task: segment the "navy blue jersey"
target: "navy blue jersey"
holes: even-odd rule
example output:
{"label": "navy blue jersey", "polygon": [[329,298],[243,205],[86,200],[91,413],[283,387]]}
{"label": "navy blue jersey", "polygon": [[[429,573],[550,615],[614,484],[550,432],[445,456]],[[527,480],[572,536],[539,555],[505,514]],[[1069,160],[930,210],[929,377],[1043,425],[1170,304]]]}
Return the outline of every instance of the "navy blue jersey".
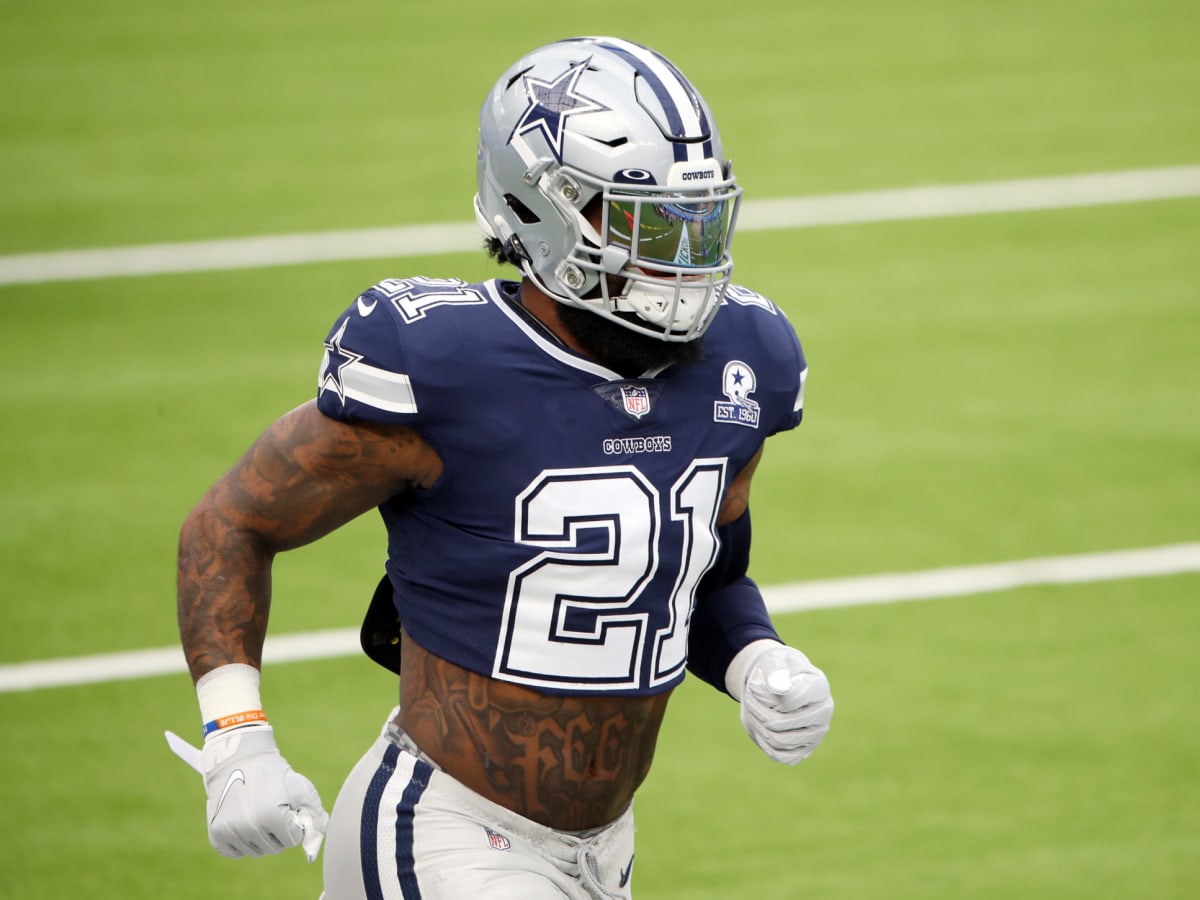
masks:
{"label": "navy blue jersey", "polygon": [[416,279],[385,281],[362,294],[332,326],[319,376],[318,408],[332,418],[409,424],[435,449],[445,468],[433,488],[408,492],[379,507],[388,532],[388,568],[404,629],[424,648],[467,669],[552,693],[652,694],[671,688],[683,678],[687,658],[687,628],[697,586],[718,555],[716,518],[728,482],[751,460],[767,436],[800,423],[806,365],[798,339],[784,315],[768,299],[734,286],[705,336],[706,356],[701,362],[673,366],[653,377],[625,378],[564,347],[513,305],[514,283]]}

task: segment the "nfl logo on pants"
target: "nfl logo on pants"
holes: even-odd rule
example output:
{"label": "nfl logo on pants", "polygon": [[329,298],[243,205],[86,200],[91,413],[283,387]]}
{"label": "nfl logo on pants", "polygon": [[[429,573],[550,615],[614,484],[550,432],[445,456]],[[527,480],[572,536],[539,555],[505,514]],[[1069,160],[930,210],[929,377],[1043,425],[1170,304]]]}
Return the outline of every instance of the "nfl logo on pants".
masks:
{"label": "nfl logo on pants", "polygon": [[511,844],[508,838],[503,835],[486,828],[485,830],[489,844],[492,849],[499,851],[506,851],[511,849]]}

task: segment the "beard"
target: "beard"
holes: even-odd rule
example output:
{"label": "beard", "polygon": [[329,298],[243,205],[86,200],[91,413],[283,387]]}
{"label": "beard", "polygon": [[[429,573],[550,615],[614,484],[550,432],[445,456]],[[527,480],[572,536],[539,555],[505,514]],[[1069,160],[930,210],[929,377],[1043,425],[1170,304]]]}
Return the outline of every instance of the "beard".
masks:
{"label": "beard", "polygon": [[627,378],[635,378],[645,373],[660,370],[670,365],[696,362],[704,358],[704,347],[701,337],[685,342],[667,341],[633,331],[586,309],[560,302],[557,311],[560,322],[589,355],[601,364]]}

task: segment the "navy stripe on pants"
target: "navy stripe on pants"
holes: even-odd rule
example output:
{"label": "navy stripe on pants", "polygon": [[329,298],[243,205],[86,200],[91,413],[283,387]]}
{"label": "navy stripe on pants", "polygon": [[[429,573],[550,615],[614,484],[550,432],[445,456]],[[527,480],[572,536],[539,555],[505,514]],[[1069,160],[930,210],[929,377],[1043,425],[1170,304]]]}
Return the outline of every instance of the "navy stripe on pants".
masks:
{"label": "navy stripe on pants", "polygon": [[400,752],[398,747],[390,745],[386,750],[382,761],[371,781],[364,800],[360,823],[360,845],[361,863],[364,887],[368,900],[384,900],[378,869],[377,842],[378,814],[384,791],[395,770],[395,766]]}
{"label": "navy stripe on pants", "polygon": [[420,900],[421,894],[415,871],[414,846],[414,821],[415,809],[428,785],[430,777],[434,770],[430,765],[422,760],[417,760],[414,765],[413,774],[396,808],[396,858],[397,874],[404,900]]}

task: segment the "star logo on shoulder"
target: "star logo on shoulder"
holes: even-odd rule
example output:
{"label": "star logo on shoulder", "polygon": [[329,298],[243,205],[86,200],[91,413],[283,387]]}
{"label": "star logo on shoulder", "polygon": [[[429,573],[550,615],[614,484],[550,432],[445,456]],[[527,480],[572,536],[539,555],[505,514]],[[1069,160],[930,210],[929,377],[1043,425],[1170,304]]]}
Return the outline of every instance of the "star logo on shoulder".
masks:
{"label": "star logo on shoulder", "polygon": [[332,338],[324,343],[325,351],[319,378],[319,393],[329,390],[336,392],[341,402],[345,404],[345,389],[343,379],[343,370],[354,363],[361,360],[362,356],[345,349],[341,345],[349,320],[348,316]]}
{"label": "star logo on shoulder", "polygon": [[562,149],[566,121],[571,115],[608,111],[608,107],[578,92],[578,82],[590,63],[590,58],[574,64],[552,81],[526,76],[524,80],[529,105],[522,115],[509,138],[510,143],[517,136],[533,131],[541,131],[558,162],[562,163]]}

